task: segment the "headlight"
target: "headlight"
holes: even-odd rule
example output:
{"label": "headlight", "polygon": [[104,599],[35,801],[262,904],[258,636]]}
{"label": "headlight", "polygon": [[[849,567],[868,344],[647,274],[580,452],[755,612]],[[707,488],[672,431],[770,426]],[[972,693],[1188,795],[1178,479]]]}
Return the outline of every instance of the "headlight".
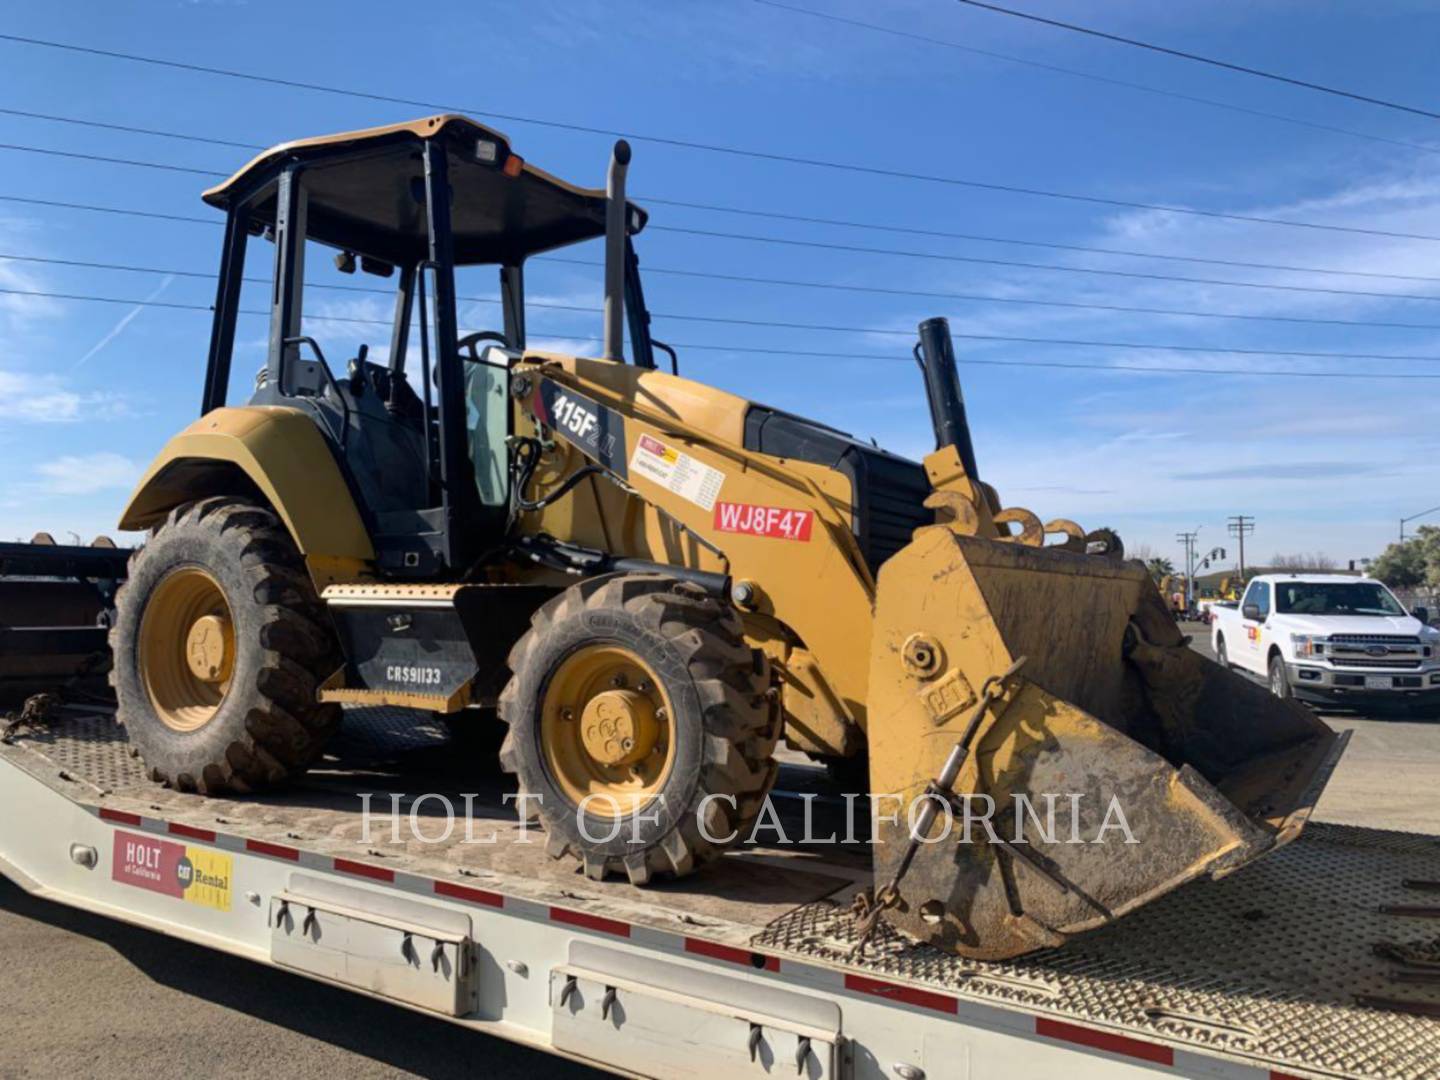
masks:
{"label": "headlight", "polygon": [[1323,656],[1325,651],[1326,638],[1322,636],[1299,634],[1291,634],[1290,639],[1297,658],[1303,658]]}
{"label": "headlight", "polygon": [[1440,643],[1440,629],[1428,626],[1423,626],[1419,632],[1418,636],[1423,643],[1430,644]]}

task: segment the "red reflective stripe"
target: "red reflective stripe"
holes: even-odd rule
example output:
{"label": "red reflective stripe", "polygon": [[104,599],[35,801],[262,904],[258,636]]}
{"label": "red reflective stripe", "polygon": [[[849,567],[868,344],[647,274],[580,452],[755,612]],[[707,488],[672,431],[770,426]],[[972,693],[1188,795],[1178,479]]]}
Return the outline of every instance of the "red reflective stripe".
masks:
{"label": "red reflective stripe", "polygon": [[1104,1032],[1045,1018],[1037,1018],[1035,1024],[1036,1033],[1041,1036],[1074,1043],[1171,1067],[1174,1063],[1174,1052],[1171,1048],[1111,1033]]}
{"label": "red reflective stripe", "polygon": [[620,921],[592,915],[552,906],[549,910],[549,916],[552,921],[607,933],[626,938],[630,937],[631,929],[629,925]]}
{"label": "red reflective stripe", "polygon": [[1269,1073],[1270,1080],[1300,1080],[1300,1078],[1288,1073],[1271,1070]]}
{"label": "red reflective stripe", "polygon": [[846,989],[922,1007],[952,1015],[958,1013],[958,1002],[954,997],[930,991],[900,986],[855,975],[846,974],[845,979]]}
{"label": "red reflective stripe", "polygon": [[109,821],[138,827],[142,826],[142,819],[140,815],[101,807],[98,812],[101,819]]}
{"label": "red reflective stripe", "polygon": [[439,895],[485,905],[497,908],[504,907],[503,897],[495,893],[442,881],[433,882],[434,892]]}
{"label": "red reflective stripe", "polygon": [[253,839],[246,840],[246,850],[255,853],[295,861],[299,860],[299,851],[294,848]]}
{"label": "red reflective stripe", "polygon": [[685,941],[685,952],[727,961],[752,968],[774,972],[779,971],[780,965],[778,958],[739,948],[687,937]]}
{"label": "red reflective stripe", "polygon": [[213,843],[217,837],[214,831],[189,826],[177,823],[169,823],[168,832],[174,835],[183,836]]}
{"label": "red reflective stripe", "polygon": [[335,858],[333,862],[334,868],[337,871],[370,878],[385,882],[394,882],[394,872],[383,868],[339,858]]}

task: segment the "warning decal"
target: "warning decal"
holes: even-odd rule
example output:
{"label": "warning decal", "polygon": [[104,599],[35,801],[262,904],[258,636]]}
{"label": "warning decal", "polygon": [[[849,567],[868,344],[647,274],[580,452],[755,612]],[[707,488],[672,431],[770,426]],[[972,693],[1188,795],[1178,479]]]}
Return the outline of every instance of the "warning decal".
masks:
{"label": "warning decal", "polygon": [[713,509],[725,477],[724,473],[647,434],[641,434],[629,463],[633,472],[707,510]]}
{"label": "warning decal", "polygon": [[714,525],[719,531],[804,542],[810,541],[814,513],[810,511],[721,501],[714,506]]}
{"label": "warning decal", "polygon": [[232,886],[232,859],[228,854],[116,830],[114,837],[112,879],[220,911],[229,911]]}

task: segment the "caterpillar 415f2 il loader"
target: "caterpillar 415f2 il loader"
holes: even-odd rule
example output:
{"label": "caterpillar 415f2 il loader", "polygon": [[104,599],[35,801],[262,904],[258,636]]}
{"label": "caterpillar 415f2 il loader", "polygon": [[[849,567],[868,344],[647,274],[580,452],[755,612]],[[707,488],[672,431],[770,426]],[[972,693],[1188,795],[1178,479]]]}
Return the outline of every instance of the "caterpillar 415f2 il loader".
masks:
{"label": "caterpillar 415f2 il loader", "polygon": [[[596,874],[686,874],[746,834],[774,780],[777,739],[824,758],[866,760],[876,809],[874,917],[969,956],[1011,956],[1105,923],[1192,878],[1226,873],[1298,834],[1338,748],[1327,727],[1189,651],[1141,565],[1124,562],[1116,538],[1006,507],[978,477],[945,321],[923,323],[917,348],[938,449],[916,464],[817,423],[658,369],[633,244],[647,216],[623,197],[629,147],[617,143],[605,191],[576,188],[523,162],[503,135],[456,115],[437,118],[286,144],[261,155],[204,197],[228,215],[201,418],[165,445],[125,510],[122,528],[151,530],[121,590],[111,639],[120,718],[155,779],[202,792],[248,791],[279,782],[316,759],[346,702],[410,706],[481,724],[490,706],[508,726],[499,754],[547,831],[550,850]],[[605,237],[604,353],[593,359],[526,348],[525,261],[560,246]],[[302,327],[306,248],[331,247],[337,264],[393,278],[396,316],[383,364],[361,353],[337,371]],[[256,236],[274,242],[269,355],[249,404],[227,405],[245,251]],[[493,328],[461,334],[455,269],[477,264],[497,268],[501,311]],[[992,828],[948,832],[953,811],[993,802]],[[1059,803],[1061,828],[1040,828],[1049,796]]]}

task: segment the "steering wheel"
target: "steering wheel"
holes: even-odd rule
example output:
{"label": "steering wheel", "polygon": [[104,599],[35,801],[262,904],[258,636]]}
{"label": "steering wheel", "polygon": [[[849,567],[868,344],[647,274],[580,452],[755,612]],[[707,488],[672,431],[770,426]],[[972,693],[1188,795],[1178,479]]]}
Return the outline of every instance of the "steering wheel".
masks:
{"label": "steering wheel", "polygon": [[462,352],[468,349],[470,354],[468,360],[477,363],[481,362],[478,348],[478,344],[483,341],[493,341],[504,347],[508,347],[508,341],[502,333],[486,330],[475,332],[464,336],[457,342],[457,350]]}

